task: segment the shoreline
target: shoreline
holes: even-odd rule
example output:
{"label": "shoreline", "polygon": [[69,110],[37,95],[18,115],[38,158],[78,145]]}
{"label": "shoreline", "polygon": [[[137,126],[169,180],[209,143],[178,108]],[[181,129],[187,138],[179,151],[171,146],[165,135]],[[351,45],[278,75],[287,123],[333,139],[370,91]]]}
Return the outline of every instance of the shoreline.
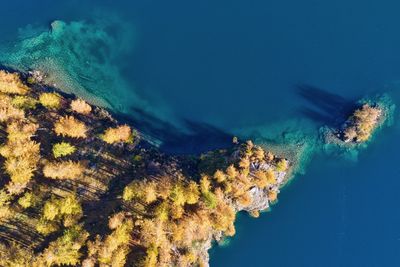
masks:
{"label": "shoreline", "polygon": [[[151,205],[143,205],[144,210],[155,211],[163,205],[172,205],[171,209],[181,208],[188,214],[184,216],[177,211],[171,210],[167,216],[171,218],[164,222],[156,218],[154,222],[169,228],[168,223],[178,223],[182,220],[194,220],[198,210],[204,213],[205,219],[210,221],[210,226],[196,225],[207,237],[191,237],[199,244],[192,248],[191,245],[180,245],[170,241],[165,241],[171,248],[170,252],[171,263],[186,260],[185,250],[190,250],[191,256],[198,263],[208,265],[209,257],[208,252],[214,240],[219,241],[224,236],[234,236],[234,223],[237,211],[246,211],[257,217],[260,211],[267,209],[275,201],[291,163],[284,159],[276,156],[249,141],[245,143],[234,142],[229,149],[222,149],[197,156],[176,156],[164,154],[151,145],[137,130],[132,129],[133,143],[118,142],[106,147],[106,155],[101,147],[102,135],[98,135],[101,128],[115,129],[120,123],[105,109],[85,104],[93,112],[88,115],[72,113],[68,106],[77,99],[75,95],[65,93],[55,88],[37,83],[28,73],[14,72],[21,76],[26,85],[17,80],[15,74],[3,72],[2,91],[3,101],[25,99],[38,104],[27,107],[21,120],[10,117],[5,119],[12,123],[30,123],[36,121],[43,125],[40,132],[31,136],[34,142],[41,142],[41,160],[35,163],[35,172],[30,180],[21,184],[19,189],[13,193],[3,189],[3,193],[14,201],[1,204],[11,212],[3,223],[13,218],[29,224],[33,232],[39,231],[45,243],[33,245],[40,253],[28,260],[38,262],[48,253],[56,253],[53,249],[61,240],[57,239],[48,243],[46,234],[36,220],[26,221],[24,216],[14,217],[30,210],[29,206],[21,208],[20,200],[37,191],[40,198],[36,204],[39,212],[43,212],[44,222],[57,224],[56,229],[47,229],[62,238],[61,230],[76,229],[90,242],[94,242],[95,233],[99,234],[105,243],[98,246],[107,246],[107,241],[117,231],[134,223],[143,229],[147,223],[154,223],[144,218],[132,208],[144,201]],[[71,128],[64,133],[70,136],[65,140],[78,147],[79,155],[68,156],[75,165],[84,160],[88,162],[91,169],[83,169],[76,174],[55,174],[52,182],[44,171],[44,178],[39,171],[57,167],[54,162],[67,166],[68,161],[53,160],[49,150],[52,140],[63,140],[53,135],[51,125],[59,123],[64,117],[74,123],[73,117],[77,117],[88,126],[88,140],[83,142],[74,139],[75,129]],[[58,192],[57,198],[71,198],[82,205],[76,219],[70,227],[60,225],[65,218],[46,215],[46,205],[52,205],[54,192]],[[175,188],[181,183],[193,185],[196,193],[191,200],[181,200],[177,199],[173,190],[166,199],[162,195],[141,197],[148,186],[158,185],[160,179],[166,175],[171,176],[165,181]],[[138,242],[139,245],[131,246],[125,243],[120,245],[128,262],[135,255],[139,255],[146,261],[163,261],[163,257],[151,254],[152,245],[144,245],[140,239],[135,241],[135,234],[129,242]],[[100,153],[108,157],[119,154],[120,159],[112,159],[113,165],[122,160],[120,169],[115,176],[113,166],[106,164],[103,168],[108,168],[110,172],[95,176],[92,170],[98,170],[97,163]],[[111,221],[122,216],[117,226],[107,230],[101,225],[107,223],[106,217],[100,216],[104,222],[95,220],[98,215],[95,208],[103,206]],[[56,108],[50,107],[41,98],[45,95],[59,100]],[[94,199],[89,193],[89,185],[102,188]],[[102,258],[88,255],[84,262],[88,264]],[[11,145],[9,124],[4,124],[4,119],[2,127],[8,131],[8,140],[6,144]],[[126,195],[137,186],[144,187],[133,195]],[[10,173],[10,177],[7,186],[12,186],[17,182]],[[122,193],[122,200],[103,202],[111,196],[120,198]],[[72,186],[73,195],[61,189]],[[36,183],[36,178],[45,183],[45,187]],[[17,91],[9,91],[7,87],[16,86]],[[10,110],[15,109],[11,104],[4,102]],[[66,263],[61,257],[55,263]],[[39,191],[45,191],[47,196],[40,196]],[[137,180],[135,173],[143,173]],[[141,230],[140,235],[152,230]],[[135,155],[132,163],[129,154]],[[86,198],[91,199],[92,204],[87,203]],[[173,204],[178,200],[184,204]],[[85,220],[80,216],[88,214]],[[5,232],[11,238],[14,234]],[[80,247],[86,247],[86,240]],[[219,165],[222,159],[223,164],[219,167],[213,165]],[[47,137],[42,138],[43,130]],[[99,178],[105,182],[95,181]],[[3,138],[7,139],[7,132]],[[91,166],[90,161],[96,163]],[[167,239],[172,237],[166,234]],[[90,224],[92,229],[87,229]],[[113,257],[113,253],[108,256]]]}
{"label": "shoreline", "polygon": [[[222,148],[197,155],[176,155],[163,152],[140,132],[117,118],[107,109],[88,104],[76,96],[37,82],[29,73],[0,71],[0,99],[3,104],[0,139],[5,144],[0,150],[0,163],[6,166],[5,171],[7,178],[2,181],[5,186],[0,192],[6,201],[0,202],[0,225],[7,230],[0,240],[18,250],[25,246],[30,264],[68,264],[63,253],[58,250],[69,231],[76,231],[75,237],[79,237],[79,247],[67,247],[76,254],[72,261],[89,267],[104,263],[110,264],[117,260],[124,266],[126,262],[144,266],[195,265],[209,266],[209,250],[223,240],[235,236],[236,215],[244,211],[254,218],[268,212],[277,204],[279,193],[290,184],[308,161],[310,144],[305,141],[291,144],[255,145],[252,141],[240,142],[234,137],[230,148]],[[9,241],[15,239],[16,233],[8,226],[12,220],[27,225],[31,232],[41,238],[34,245],[28,239],[18,245]],[[19,166],[25,159],[25,152],[33,165],[29,167],[29,178],[22,182],[15,173],[22,170]],[[73,202],[76,207],[75,213],[62,215],[64,201]],[[373,138],[378,130],[386,122],[378,120],[369,138]],[[34,151],[20,149],[22,154],[13,154],[11,148],[22,145]],[[61,158],[55,154],[56,145],[62,145],[70,150],[60,152]],[[7,167],[9,159],[16,161],[16,168]],[[27,219],[27,214],[38,212],[38,218]],[[0,241],[0,251],[7,253],[2,246]],[[48,259],[51,254],[59,256]],[[49,207],[57,210],[48,212]],[[110,242],[117,242],[117,247]]]}

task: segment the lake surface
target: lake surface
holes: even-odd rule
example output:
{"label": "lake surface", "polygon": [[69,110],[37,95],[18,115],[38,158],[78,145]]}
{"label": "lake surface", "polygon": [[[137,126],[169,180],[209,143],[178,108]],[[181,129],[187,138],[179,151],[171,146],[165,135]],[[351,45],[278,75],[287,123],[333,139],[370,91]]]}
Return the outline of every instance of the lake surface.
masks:
{"label": "lake surface", "polygon": [[[164,1],[158,0],[136,1],[21,1],[2,3],[2,22],[0,29],[1,61],[23,68],[37,67],[58,72],[53,81],[62,87],[102,103],[134,123],[141,130],[158,140],[162,149],[172,153],[195,153],[228,145],[232,136],[251,137],[263,142],[282,138],[307,139],[312,148],[307,156],[312,159],[306,167],[280,195],[279,204],[256,220],[240,213],[237,223],[237,235],[225,246],[212,248],[210,266],[400,266],[400,170],[399,159],[400,139],[397,112],[393,127],[383,129],[369,147],[350,159],[341,155],[324,153],[315,145],[317,129],[337,113],[325,108],[327,104],[351,101],[367,95],[388,92],[397,104],[400,97],[400,21],[398,1],[318,1],[314,0],[248,1]],[[53,32],[49,32],[50,22],[63,19],[67,24],[53,24]],[[64,69],[74,74],[66,79]]]}

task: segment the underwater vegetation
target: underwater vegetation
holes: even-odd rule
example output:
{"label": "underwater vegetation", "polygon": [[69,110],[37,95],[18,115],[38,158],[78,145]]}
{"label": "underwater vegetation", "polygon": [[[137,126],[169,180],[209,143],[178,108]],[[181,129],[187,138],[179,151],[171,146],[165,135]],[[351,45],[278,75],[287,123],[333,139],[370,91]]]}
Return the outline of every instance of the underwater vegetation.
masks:
{"label": "underwater vegetation", "polygon": [[[139,107],[144,105],[143,101],[133,92],[121,75],[121,63],[118,68],[114,62],[125,56],[128,47],[132,47],[134,39],[132,35],[131,25],[112,16],[94,16],[92,21],[80,21],[66,22],[58,20],[52,22],[49,29],[38,28],[31,26],[20,30],[15,43],[9,45],[3,44],[0,48],[0,62],[5,66],[25,71],[35,70],[40,79],[47,84],[57,87],[65,92],[74,93],[83,97],[98,105],[112,109],[119,112],[127,112],[126,107],[131,106]],[[108,92],[113,88],[117,88],[112,95]]]}

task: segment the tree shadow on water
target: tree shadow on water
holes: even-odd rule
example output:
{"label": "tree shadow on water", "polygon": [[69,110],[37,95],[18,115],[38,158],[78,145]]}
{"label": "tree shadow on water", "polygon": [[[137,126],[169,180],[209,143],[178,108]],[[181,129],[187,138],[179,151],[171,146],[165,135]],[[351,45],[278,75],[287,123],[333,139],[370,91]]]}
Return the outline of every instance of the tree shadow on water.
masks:
{"label": "tree shadow on water", "polygon": [[159,149],[164,152],[172,154],[197,154],[211,150],[225,148],[229,147],[232,142],[232,136],[224,131],[206,123],[192,121],[187,119],[183,120],[183,124],[186,129],[181,129],[170,123],[160,119],[140,109],[132,108],[129,115],[120,113],[115,116],[120,120],[128,123],[145,135],[152,139],[160,142]]}
{"label": "tree shadow on water", "polygon": [[305,84],[301,84],[296,86],[299,95],[309,103],[313,107],[304,107],[299,110],[302,114],[315,121],[331,127],[337,127],[341,125],[351,114],[356,107],[357,107],[356,100],[352,99],[346,99],[339,95],[320,88]]}

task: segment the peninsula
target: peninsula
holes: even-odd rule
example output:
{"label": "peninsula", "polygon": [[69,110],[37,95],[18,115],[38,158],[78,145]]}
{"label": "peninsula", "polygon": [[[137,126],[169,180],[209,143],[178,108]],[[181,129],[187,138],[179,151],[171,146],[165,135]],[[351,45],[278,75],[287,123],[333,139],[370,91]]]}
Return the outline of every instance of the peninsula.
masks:
{"label": "peninsula", "polygon": [[248,211],[254,218],[276,201],[280,188],[288,181],[291,164],[287,159],[279,157],[250,141],[240,143],[235,137],[231,148],[208,152],[198,156],[178,156],[166,155],[153,146],[132,126],[120,123],[105,109],[90,104],[83,100],[41,84],[35,75],[0,70],[0,266],[208,266],[208,251],[214,242],[235,234],[235,218],[238,211]]}

